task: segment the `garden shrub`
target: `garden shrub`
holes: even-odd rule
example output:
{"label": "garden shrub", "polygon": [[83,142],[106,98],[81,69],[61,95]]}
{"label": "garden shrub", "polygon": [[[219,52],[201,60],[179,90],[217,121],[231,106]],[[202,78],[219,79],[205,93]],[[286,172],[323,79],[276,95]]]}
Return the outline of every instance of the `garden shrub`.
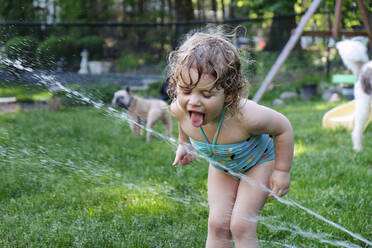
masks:
{"label": "garden shrub", "polygon": [[156,62],[156,58],[152,55],[147,53],[138,54],[127,52],[129,53],[123,53],[116,61],[116,71],[119,72],[124,72],[126,71],[135,69],[143,65],[150,64],[152,64]]}
{"label": "garden shrub", "polygon": [[[84,96],[95,102],[102,102],[107,104],[110,103],[116,91],[123,87],[119,85],[113,85],[95,84],[88,86],[74,84],[67,87],[74,91],[78,92]],[[78,97],[76,97],[72,94],[68,95],[63,91],[58,91],[53,94],[54,97],[60,97],[62,101],[62,105],[72,107],[79,106],[90,105],[90,103],[83,101]]]}
{"label": "garden shrub", "polygon": [[122,87],[121,85],[111,85],[97,84],[92,87],[89,88],[89,91],[92,96],[101,101],[105,103],[109,103],[110,104],[114,95],[115,92],[123,88]]}
{"label": "garden shrub", "polygon": [[151,54],[145,53],[141,56],[142,60],[143,58],[144,64],[152,64],[156,62],[156,58]]}
{"label": "garden shrub", "polygon": [[91,60],[100,60],[103,58],[104,52],[104,39],[98,36],[88,36],[83,38],[78,41],[78,49],[80,53],[84,48],[88,51],[89,55],[88,59]]}
{"label": "garden shrub", "polygon": [[322,82],[326,82],[326,80],[325,78],[318,75],[304,75],[303,77],[295,82],[294,81],[294,85],[298,87],[299,89],[301,86],[313,84],[318,84]]}
{"label": "garden shrub", "polygon": [[117,59],[116,64],[116,71],[119,72],[123,72],[137,68],[139,66],[139,62],[137,56],[133,53],[125,53],[127,54],[123,54]]}
{"label": "garden shrub", "polygon": [[35,61],[35,55],[38,44],[38,40],[35,38],[31,36],[20,36],[10,39],[5,45],[5,54],[8,58],[12,60],[17,60],[15,59],[21,60],[22,65],[28,67],[34,67],[36,66]]}
{"label": "garden shrub", "polygon": [[164,80],[159,80],[159,81],[149,84],[148,83],[148,87],[146,91],[144,91],[145,93],[144,97],[158,98],[160,95],[160,90],[164,82]]}
{"label": "garden shrub", "polygon": [[36,54],[38,62],[40,63],[42,68],[47,69],[56,69],[56,62],[63,58],[64,64],[64,68],[68,70],[76,70],[79,68],[80,56],[78,53],[78,47],[77,42],[73,38],[68,36],[62,37],[51,36],[40,44],[37,49]]}

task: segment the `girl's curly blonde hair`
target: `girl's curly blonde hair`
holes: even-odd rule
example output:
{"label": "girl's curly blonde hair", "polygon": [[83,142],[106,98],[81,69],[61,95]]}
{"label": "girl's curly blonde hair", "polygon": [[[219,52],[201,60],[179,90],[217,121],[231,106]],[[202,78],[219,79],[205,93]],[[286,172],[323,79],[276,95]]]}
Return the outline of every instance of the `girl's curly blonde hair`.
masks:
{"label": "girl's curly blonde hair", "polygon": [[186,35],[186,38],[176,50],[170,53],[168,60],[168,70],[167,74],[168,94],[173,100],[177,98],[177,84],[184,81],[180,72],[185,70],[189,72],[189,78],[191,68],[197,69],[198,75],[198,81],[192,82],[188,85],[192,90],[197,85],[203,73],[211,75],[215,78],[214,88],[224,89],[226,110],[231,114],[236,114],[239,101],[244,89],[248,84],[242,72],[240,58],[238,49],[233,45],[232,40],[235,34],[236,30],[229,34],[225,31],[223,26],[216,27],[207,27],[202,30],[196,30]]}

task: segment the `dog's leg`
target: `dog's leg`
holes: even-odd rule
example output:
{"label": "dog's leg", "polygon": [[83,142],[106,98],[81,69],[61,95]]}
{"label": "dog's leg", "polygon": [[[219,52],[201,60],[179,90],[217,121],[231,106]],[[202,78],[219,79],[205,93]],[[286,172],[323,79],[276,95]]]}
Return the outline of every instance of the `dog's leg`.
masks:
{"label": "dog's leg", "polygon": [[148,119],[146,126],[146,141],[149,142],[151,140],[152,128],[156,122],[157,121],[149,120]]}
{"label": "dog's leg", "polygon": [[139,135],[140,133],[140,131],[139,128],[140,130],[139,126],[135,123],[131,123],[131,129],[134,134]]}
{"label": "dog's leg", "polygon": [[146,129],[147,127],[146,134],[146,141],[149,142],[151,138],[152,133],[152,129],[153,127],[160,118],[161,117],[159,111],[157,110],[150,110],[147,117],[148,119],[147,118]]}
{"label": "dog's leg", "polygon": [[356,151],[361,151],[362,149],[362,142],[363,130],[366,122],[369,116],[370,110],[371,95],[366,94],[362,89],[359,80],[355,86],[355,98],[356,102],[354,116],[355,117],[354,122],[354,128],[352,132],[352,136],[353,148]]}
{"label": "dog's leg", "polygon": [[136,133],[136,124],[132,122],[131,124],[130,122],[130,127],[133,133]]}
{"label": "dog's leg", "polygon": [[145,125],[145,121],[140,117],[137,118],[137,123],[140,125],[137,125],[138,129],[138,133],[141,137],[143,134],[143,126]]}
{"label": "dog's leg", "polygon": [[172,123],[171,118],[169,113],[165,114],[163,114],[163,116],[162,120],[166,129],[167,133],[167,135],[170,139],[171,135],[172,127]]}
{"label": "dog's leg", "polygon": [[139,117],[137,115],[131,114],[130,116],[131,120],[135,121],[131,123],[131,128],[133,133],[137,135],[140,135],[140,129],[141,129],[139,125],[140,123],[138,121]]}

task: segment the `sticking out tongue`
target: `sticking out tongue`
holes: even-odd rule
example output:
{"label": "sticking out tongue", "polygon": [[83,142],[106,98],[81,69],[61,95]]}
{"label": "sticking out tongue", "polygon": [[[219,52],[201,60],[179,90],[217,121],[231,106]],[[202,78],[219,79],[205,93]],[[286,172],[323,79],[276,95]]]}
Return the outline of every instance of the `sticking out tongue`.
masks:
{"label": "sticking out tongue", "polygon": [[202,113],[194,112],[190,112],[190,116],[192,123],[192,124],[194,127],[198,127],[202,126],[204,118],[204,115]]}

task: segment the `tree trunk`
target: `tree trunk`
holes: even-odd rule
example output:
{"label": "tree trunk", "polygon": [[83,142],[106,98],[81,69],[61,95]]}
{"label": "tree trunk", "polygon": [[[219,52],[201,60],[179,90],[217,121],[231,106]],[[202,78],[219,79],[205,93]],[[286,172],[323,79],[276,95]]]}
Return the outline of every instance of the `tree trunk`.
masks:
{"label": "tree trunk", "polygon": [[192,0],[176,0],[175,7],[176,13],[176,17],[177,21],[189,21],[194,20],[194,11],[193,7]]}
{"label": "tree trunk", "polygon": [[[194,20],[194,11],[192,3],[192,0],[176,0],[175,6],[176,20],[177,22],[186,21],[190,21]],[[184,25],[176,24],[175,31],[175,35],[173,39],[172,40],[172,46],[174,49],[177,45],[179,38],[183,35],[188,31],[188,27]]]}
{"label": "tree trunk", "polygon": [[234,19],[235,17],[235,0],[231,0],[229,7],[229,17],[230,19]]}
{"label": "tree trunk", "polygon": [[168,4],[169,14],[168,12],[169,20],[170,22],[174,21],[174,12],[173,7],[172,0],[167,0]]}
{"label": "tree trunk", "polygon": [[144,0],[138,0],[138,4],[137,5],[139,14],[142,15],[144,14]]}
{"label": "tree trunk", "polygon": [[214,20],[217,20],[217,1],[215,0],[211,0],[212,12],[213,10],[214,16]]}
{"label": "tree trunk", "polygon": [[201,0],[197,0],[197,6],[198,16],[198,20],[202,20],[203,18],[203,13],[204,11],[202,5],[203,4]]}
{"label": "tree trunk", "polygon": [[265,48],[266,51],[281,51],[289,39],[291,35],[292,30],[296,29],[296,24],[295,15],[278,16],[277,12],[274,16],[274,18],[271,26],[269,35],[269,39]]}
{"label": "tree trunk", "polygon": [[[161,29],[160,30],[161,35],[160,40],[161,43],[158,55],[158,59],[159,61],[164,58],[163,57],[164,50],[165,40],[166,35],[165,28],[164,26],[161,26],[157,28]],[[161,18],[161,23],[164,23],[165,13],[165,0],[161,0],[161,14],[160,12]]]}
{"label": "tree trunk", "polygon": [[221,0],[222,15],[222,20],[226,19],[225,18],[225,7],[224,0]]}

